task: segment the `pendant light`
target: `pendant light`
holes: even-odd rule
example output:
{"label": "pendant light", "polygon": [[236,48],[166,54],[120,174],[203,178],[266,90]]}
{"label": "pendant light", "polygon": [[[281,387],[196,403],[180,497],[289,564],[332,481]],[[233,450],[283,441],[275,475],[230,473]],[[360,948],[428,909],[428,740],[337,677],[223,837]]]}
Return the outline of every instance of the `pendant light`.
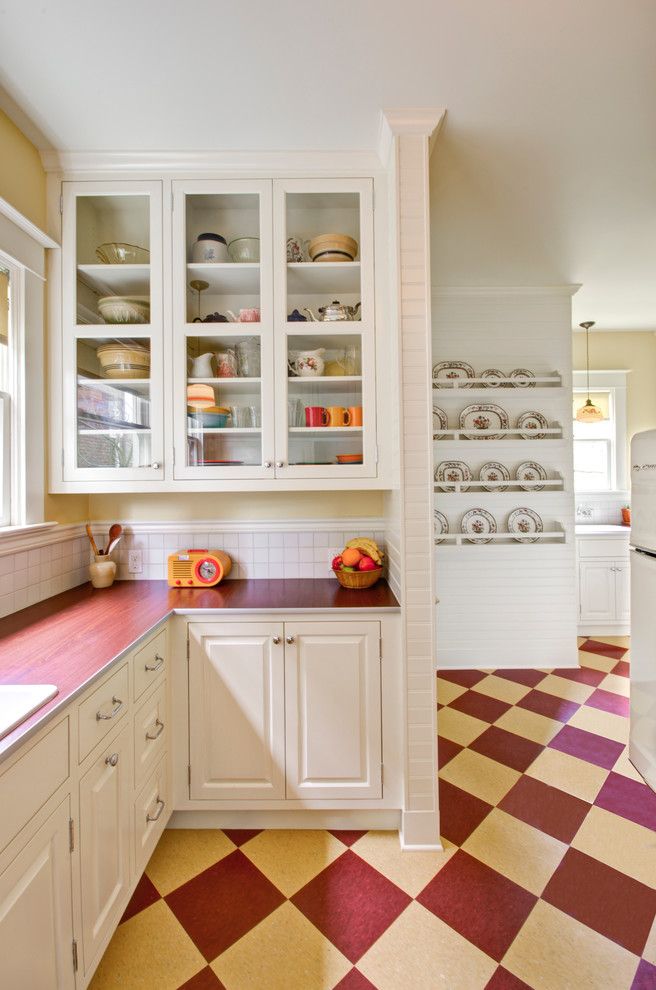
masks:
{"label": "pendant light", "polygon": [[586,331],[586,360],[587,382],[587,399],[584,405],[579,408],[576,413],[576,420],[583,423],[591,423],[598,422],[604,419],[603,411],[597,406],[595,406],[590,397],[590,371],[589,348],[589,331],[595,325],[595,321],[587,321],[578,325]]}

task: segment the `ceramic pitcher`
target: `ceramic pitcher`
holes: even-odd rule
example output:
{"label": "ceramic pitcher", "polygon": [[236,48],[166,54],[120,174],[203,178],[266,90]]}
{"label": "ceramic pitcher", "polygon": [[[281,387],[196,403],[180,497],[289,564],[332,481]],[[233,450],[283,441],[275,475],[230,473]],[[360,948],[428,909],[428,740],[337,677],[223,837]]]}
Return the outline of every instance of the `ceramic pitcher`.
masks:
{"label": "ceramic pitcher", "polygon": [[203,378],[211,378],[215,376],[212,367],[213,352],[208,352],[193,359],[191,366],[191,373],[192,377]]}
{"label": "ceramic pitcher", "polygon": [[325,352],[325,348],[319,348],[315,350],[295,351],[291,351],[289,356],[288,365],[293,374],[302,377],[318,377],[323,375],[325,364],[323,358]]}

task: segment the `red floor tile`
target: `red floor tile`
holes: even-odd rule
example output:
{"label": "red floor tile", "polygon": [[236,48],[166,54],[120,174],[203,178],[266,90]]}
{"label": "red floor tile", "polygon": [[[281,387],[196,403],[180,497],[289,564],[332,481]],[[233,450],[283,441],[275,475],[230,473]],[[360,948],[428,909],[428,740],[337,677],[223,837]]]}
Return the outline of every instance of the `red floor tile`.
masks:
{"label": "red floor tile", "polygon": [[364,835],[367,834],[367,830],[329,830],[331,834],[347,846],[350,847]]}
{"label": "red floor tile", "polygon": [[121,919],[121,922],[126,921],[147,907],[159,900],[161,896],[146,874],[144,873],[138,883],[127,907]]}
{"label": "red floor tile", "polygon": [[479,948],[498,961],[502,958],[527,918],[538,898],[459,849],[416,899],[419,902]]}
{"label": "red floor tile", "polygon": [[500,966],[496,970],[491,979],[486,985],[485,990],[531,990],[530,987],[507,970]]}
{"label": "red floor tile", "polygon": [[628,651],[626,648],[603,642],[592,639],[587,639],[579,648],[579,650],[605,656],[614,659],[621,660]]}
{"label": "red floor tile", "polygon": [[178,988],[178,990],[226,990],[225,986],[218,978],[209,966],[203,969],[197,974]]}
{"label": "red floor tile", "polygon": [[597,689],[592,694],[585,702],[586,705],[611,713],[623,716],[628,718],[629,714],[629,699],[621,695],[601,689]]}
{"label": "red floor tile", "polygon": [[165,900],[205,958],[211,961],[277,908],[286,898],[238,849],[168,895]]}
{"label": "red floor tile", "polygon": [[355,966],[332,990],[376,990],[376,988]]}
{"label": "red floor tile", "polygon": [[614,766],[624,749],[624,745],[596,734],[566,724],[548,745],[552,748],[609,770]]}
{"label": "red floor tile", "polygon": [[654,990],[656,987],[656,966],[652,965],[642,958],[639,965],[635,976],[631,986],[631,990]]}
{"label": "red floor tile", "polygon": [[591,806],[587,802],[530,777],[522,776],[498,805],[501,810],[561,841],[569,844],[575,836]]}
{"label": "red floor tile", "polygon": [[257,829],[253,830],[243,829],[223,829],[224,834],[237,846],[239,847],[243,845],[248,841],[258,835],[263,830]]}
{"label": "red floor tile", "polygon": [[491,726],[486,730],[469,745],[470,749],[495,760],[523,773],[543,750],[544,746],[495,726]]}
{"label": "red floor tile", "polygon": [[570,847],[541,895],[544,900],[637,955],[641,955],[656,914],[656,891],[622,873]]}
{"label": "red floor tile", "polygon": [[576,703],[562,699],[537,689],[533,690],[518,702],[517,706],[562,722],[567,722],[581,706]]}
{"label": "red floor tile", "polygon": [[588,667],[579,667],[581,668],[554,669],[553,674],[562,678],[595,687],[607,676],[606,671],[601,671]]}
{"label": "red floor tile", "polygon": [[493,672],[496,676],[533,688],[543,680],[547,676],[547,672],[531,669],[498,669]]}
{"label": "red floor tile", "polygon": [[441,836],[456,845],[462,845],[492,809],[493,806],[444,780],[439,780],[439,787],[440,831]]}
{"label": "red floor tile", "polygon": [[438,770],[444,766],[460,752],[463,748],[462,746],[444,738],[438,738]]}
{"label": "red floor tile", "polygon": [[628,678],[630,675],[630,663],[624,660],[621,660],[613,667],[611,672],[619,676],[623,676]]}
{"label": "red floor tile", "polygon": [[354,964],[392,923],[411,901],[409,896],[349,849],[291,898],[292,903]]}
{"label": "red floor tile", "polygon": [[437,676],[443,679],[464,687],[470,688],[484,679],[488,675],[478,670],[444,670],[438,669]]}
{"label": "red floor tile", "polygon": [[611,772],[605,782],[594,803],[598,806],[650,829],[656,832],[656,793],[645,784]]}
{"label": "red floor tile", "polygon": [[502,716],[512,706],[506,703],[479,693],[475,689],[468,691],[450,703],[449,707],[482,720],[492,723]]}

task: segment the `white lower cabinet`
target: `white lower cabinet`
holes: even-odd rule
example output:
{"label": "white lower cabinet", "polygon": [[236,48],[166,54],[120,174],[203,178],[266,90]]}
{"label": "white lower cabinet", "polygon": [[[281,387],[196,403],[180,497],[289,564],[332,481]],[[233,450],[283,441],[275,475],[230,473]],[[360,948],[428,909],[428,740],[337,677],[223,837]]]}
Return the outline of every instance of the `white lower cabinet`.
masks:
{"label": "white lower cabinet", "polygon": [[584,624],[597,623],[601,625],[612,624],[628,624],[630,620],[630,570],[628,562],[624,559],[607,561],[580,561],[579,567],[580,609],[580,622]]}
{"label": "white lower cabinet", "polygon": [[126,726],[94,761],[80,781],[80,852],[82,936],[86,972],[94,961],[97,953],[116,924],[125,905],[125,898],[130,882],[130,848],[132,779],[130,727]]}
{"label": "white lower cabinet", "polygon": [[133,822],[135,849],[135,871],[138,876],[142,873],[165,827],[171,812],[168,779],[168,765],[166,755],[159,764],[135,799],[133,813]]}
{"label": "white lower cabinet", "polygon": [[628,561],[618,561],[615,565],[615,613],[617,622],[630,623],[630,566]]}
{"label": "white lower cabinet", "polygon": [[221,800],[261,799],[373,799],[381,797],[381,725],[380,626],[378,622],[333,621],[286,623],[190,623],[189,628],[190,768],[190,798]]}
{"label": "white lower cabinet", "polygon": [[73,959],[73,934],[71,856],[69,845],[70,800],[68,796],[50,816],[0,876],[0,986],[7,988],[38,990],[72,990],[75,986]]}

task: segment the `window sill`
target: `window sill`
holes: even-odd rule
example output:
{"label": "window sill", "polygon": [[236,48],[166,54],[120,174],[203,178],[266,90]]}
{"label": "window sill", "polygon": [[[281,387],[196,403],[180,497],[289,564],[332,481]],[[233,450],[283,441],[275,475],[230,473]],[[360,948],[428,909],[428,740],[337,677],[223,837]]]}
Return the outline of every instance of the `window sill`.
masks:
{"label": "window sill", "polygon": [[0,555],[40,546],[49,541],[46,537],[59,527],[58,522],[46,522],[34,524],[0,527]]}

